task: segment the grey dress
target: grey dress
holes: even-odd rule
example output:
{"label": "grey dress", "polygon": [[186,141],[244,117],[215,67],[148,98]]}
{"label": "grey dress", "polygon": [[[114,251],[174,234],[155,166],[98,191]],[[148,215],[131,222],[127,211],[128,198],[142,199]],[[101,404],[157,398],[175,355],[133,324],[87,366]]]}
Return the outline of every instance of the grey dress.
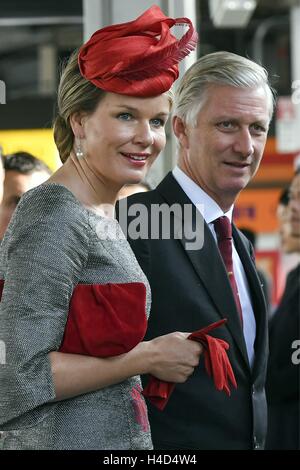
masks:
{"label": "grey dress", "polygon": [[[70,306],[76,292],[77,309],[85,321],[90,322],[92,331],[95,306],[99,305],[99,321],[103,328],[94,328],[100,343],[103,335],[106,353],[118,345],[118,318],[128,323],[127,328],[131,331],[132,345],[139,342],[142,338],[134,335],[135,328],[141,333],[139,327],[150,308],[150,295],[148,283],[116,221],[102,217],[84,208],[63,185],[46,183],[26,193],[19,204],[2,243],[0,257],[0,278],[4,284],[2,299],[0,306],[0,344],[5,346],[5,358],[2,350],[0,365],[0,412],[1,448],[6,449],[152,449],[146,406],[141,393],[140,377],[136,376],[98,391],[55,402],[55,394],[48,353],[60,349],[63,342]],[[126,285],[144,289],[145,295],[138,296],[127,305]],[[116,299],[118,308],[114,312],[114,304],[107,308],[112,298]],[[84,302],[80,303],[80,292],[84,292]],[[89,302],[93,303],[93,310],[89,308]],[[110,319],[113,311],[116,318]]]}

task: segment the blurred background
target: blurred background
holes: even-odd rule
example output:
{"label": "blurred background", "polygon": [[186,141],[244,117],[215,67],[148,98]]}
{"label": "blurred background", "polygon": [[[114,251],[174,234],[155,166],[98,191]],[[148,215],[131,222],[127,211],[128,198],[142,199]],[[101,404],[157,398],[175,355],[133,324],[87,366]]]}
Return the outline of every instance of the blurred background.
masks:
{"label": "blurred background", "polygon": [[[278,229],[277,208],[280,193],[288,186],[300,159],[300,0],[295,0],[125,0],[11,0],[0,0],[0,145],[4,154],[20,151],[27,151],[40,158],[53,170],[58,167],[59,161],[51,130],[60,68],[63,60],[96,30],[108,24],[132,20],[152,4],[158,4],[166,14],[175,17],[189,16],[197,27],[200,39],[199,46],[195,54],[185,60],[181,67],[181,73],[198,57],[214,51],[225,50],[249,57],[265,66],[270,74],[272,85],[277,91],[277,106],[260,170],[248,187],[242,193],[235,207],[235,221],[238,226],[252,230],[256,235],[257,262],[270,279],[272,304],[276,305],[281,295],[286,273],[300,256],[282,254]],[[155,165],[149,177],[154,186],[176,164],[175,143],[168,128],[168,144],[165,152]]]}

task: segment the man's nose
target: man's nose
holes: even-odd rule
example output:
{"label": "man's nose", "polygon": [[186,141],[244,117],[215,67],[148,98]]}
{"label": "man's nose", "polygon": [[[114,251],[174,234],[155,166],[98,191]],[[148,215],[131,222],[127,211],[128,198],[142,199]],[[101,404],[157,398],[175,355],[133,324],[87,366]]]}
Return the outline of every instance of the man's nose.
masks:
{"label": "man's nose", "polygon": [[145,147],[152,145],[154,142],[154,134],[149,122],[141,122],[139,123],[138,123],[135,129],[134,142],[135,143],[142,145]]}
{"label": "man's nose", "polygon": [[242,129],[236,136],[236,140],[234,144],[234,151],[244,157],[248,157],[252,155],[254,151],[254,150],[251,133],[250,133],[249,129]]}

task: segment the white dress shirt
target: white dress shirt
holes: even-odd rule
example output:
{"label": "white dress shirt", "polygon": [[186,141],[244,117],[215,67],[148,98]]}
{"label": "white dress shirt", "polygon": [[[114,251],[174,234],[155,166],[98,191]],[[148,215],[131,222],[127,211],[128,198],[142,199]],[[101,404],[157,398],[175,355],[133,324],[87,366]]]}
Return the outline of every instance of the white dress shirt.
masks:
{"label": "white dress shirt", "polygon": [[[250,291],[246,275],[242,263],[236,250],[233,241],[233,248],[232,252],[233,258],[233,268],[238,290],[243,316],[243,329],[249,362],[252,368],[254,360],[254,343],[256,335],[256,323],[251,301]],[[194,205],[200,205],[200,210],[205,221],[208,225],[217,243],[217,238],[214,227],[213,221],[218,218],[225,215],[232,222],[233,205],[225,214],[217,203],[177,166],[176,166],[172,172],[175,179],[185,193]]]}

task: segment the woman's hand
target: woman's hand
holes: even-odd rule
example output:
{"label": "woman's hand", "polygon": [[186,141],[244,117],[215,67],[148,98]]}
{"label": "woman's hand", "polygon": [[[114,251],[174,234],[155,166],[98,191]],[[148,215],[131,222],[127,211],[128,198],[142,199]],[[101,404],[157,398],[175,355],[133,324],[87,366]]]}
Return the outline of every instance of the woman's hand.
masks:
{"label": "woman's hand", "polygon": [[134,348],[128,352],[120,355],[107,358],[102,358],[51,351],[49,356],[56,396],[56,400],[60,400],[101,389],[114,384],[119,383],[128,378],[136,375],[149,373],[161,380],[178,383],[185,382],[199,362],[199,357],[202,351],[202,347],[199,343],[187,339],[188,333],[175,332],[154,339],[150,341],[140,343]]}
{"label": "woman's hand", "polygon": [[174,332],[172,333],[158,337],[150,341],[144,343],[148,349],[149,357],[149,369],[147,372],[158,378],[158,379],[170,382],[181,383],[185,382],[192,373],[193,373],[194,369],[199,363],[200,356],[203,350],[202,345],[194,341],[186,340],[190,333]]}

